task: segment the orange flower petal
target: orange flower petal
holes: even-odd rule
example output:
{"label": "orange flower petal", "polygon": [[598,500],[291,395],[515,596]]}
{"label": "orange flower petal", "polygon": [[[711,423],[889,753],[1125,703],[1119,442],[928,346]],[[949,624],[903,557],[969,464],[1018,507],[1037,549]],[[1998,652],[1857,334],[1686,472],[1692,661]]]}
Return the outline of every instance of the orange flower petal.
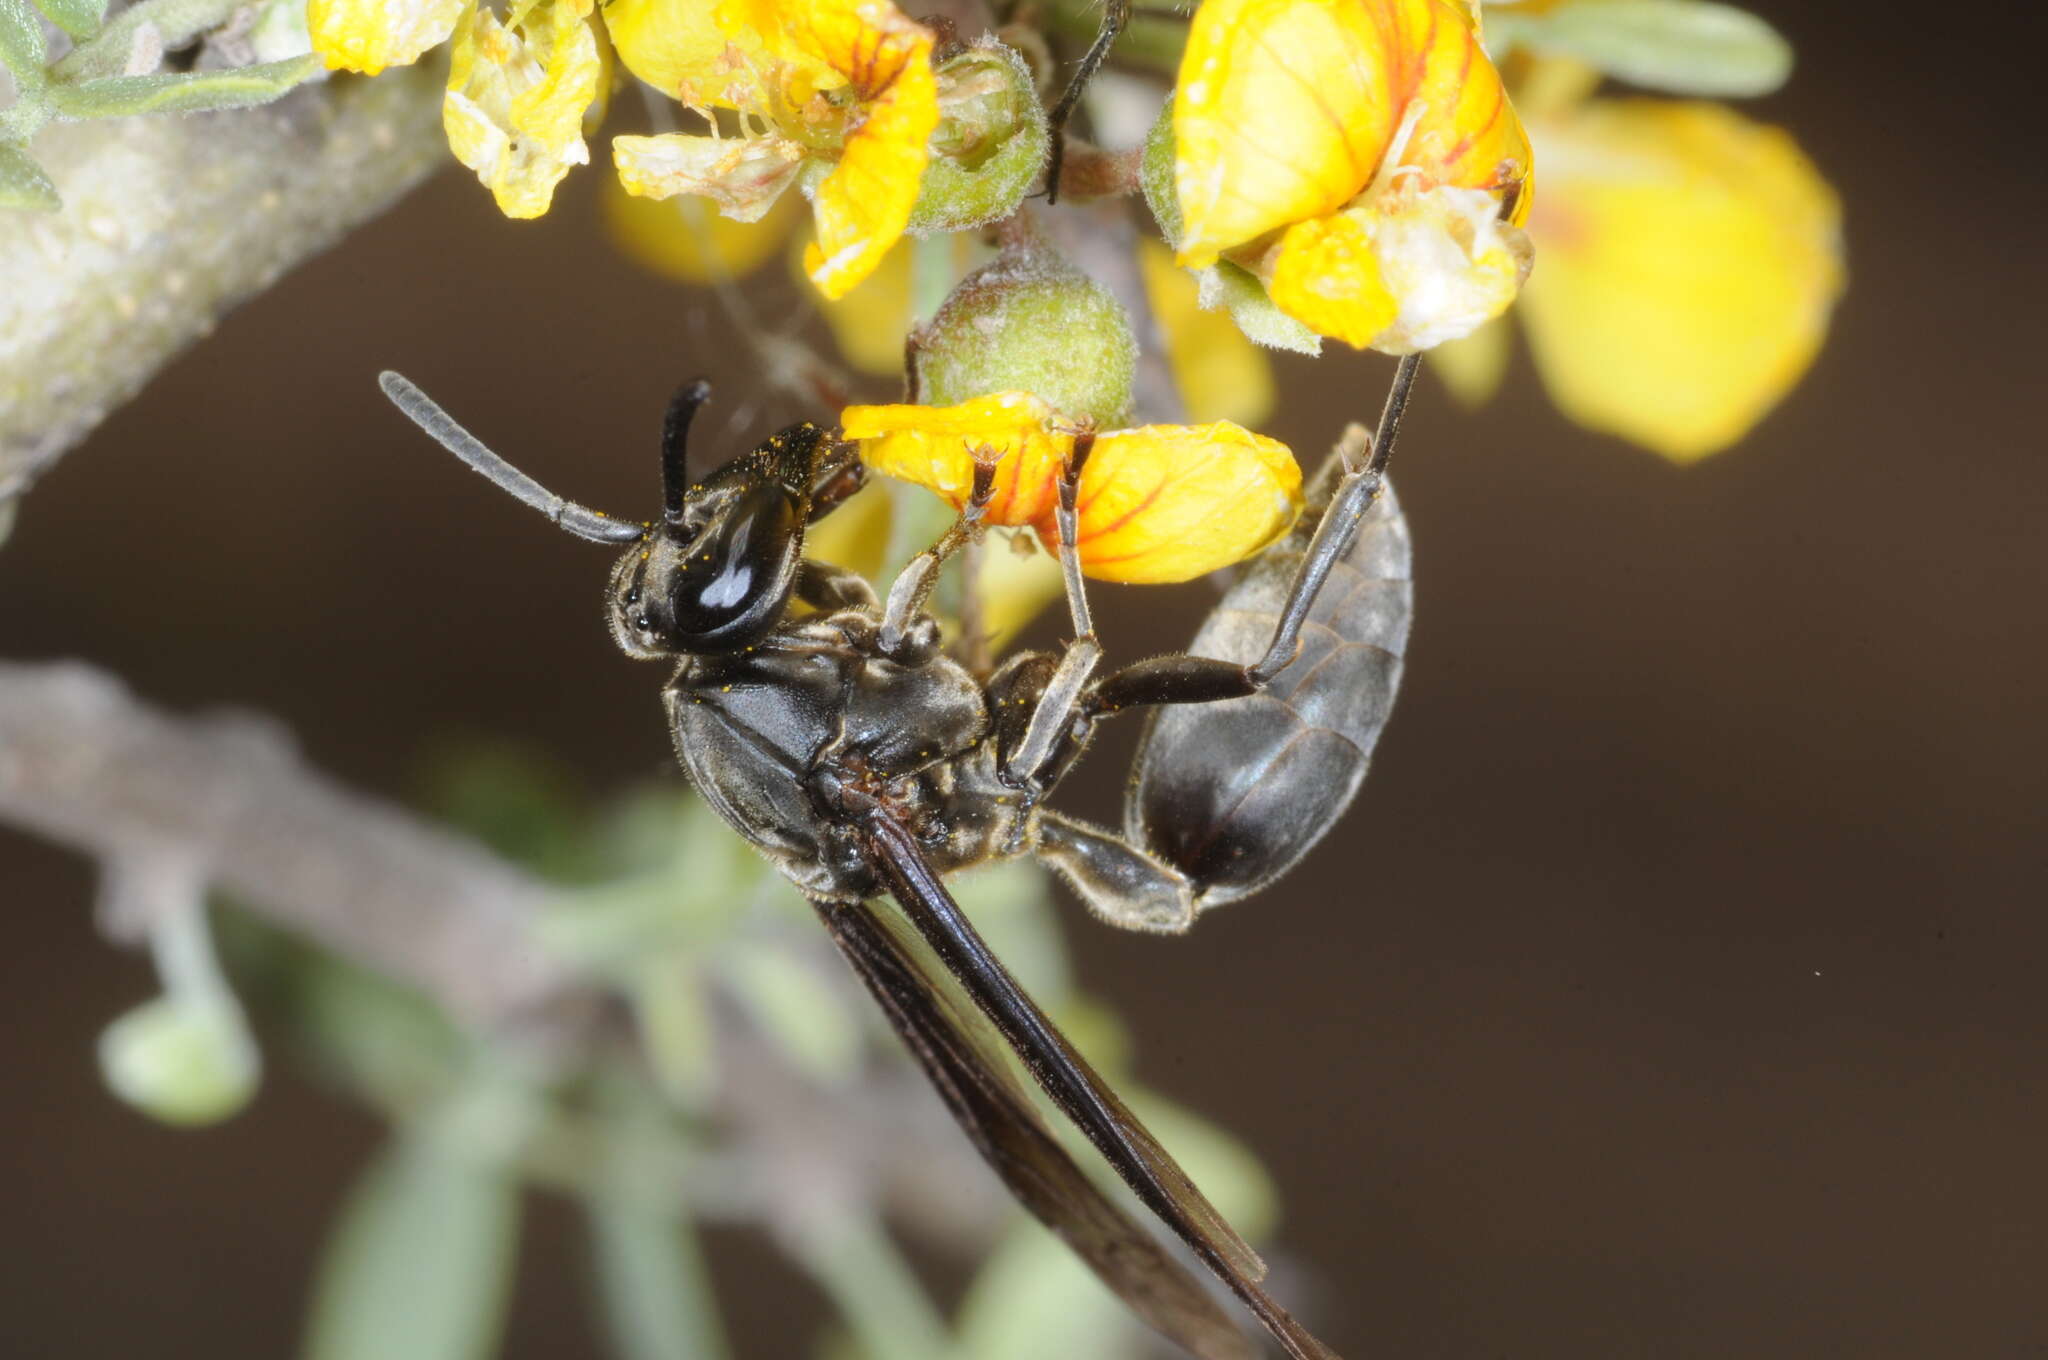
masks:
{"label": "orange flower petal", "polygon": [[861,457],[869,470],[928,487],[958,509],[971,493],[976,453],[997,459],[993,494],[983,522],[1006,527],[1033,524],[1051,513],[1057,501],[1057,479],[1072,437],[1051,431],[1055,414],[1032,394],[1006,391],[948,407],[905,405],[850,407],[841,414],[844,436],[861,442]]}

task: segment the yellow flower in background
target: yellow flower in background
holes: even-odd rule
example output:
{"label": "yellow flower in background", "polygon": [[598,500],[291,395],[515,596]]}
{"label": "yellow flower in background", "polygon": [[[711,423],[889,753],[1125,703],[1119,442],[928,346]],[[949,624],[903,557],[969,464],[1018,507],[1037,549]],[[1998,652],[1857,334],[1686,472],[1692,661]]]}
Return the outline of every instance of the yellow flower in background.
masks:
{"label": "yellow flower in background", "polygon": [[463,13],[455,29],[443,120],[452,152],[490,189],[501,211],[510,218],[535,218],[547,212],[555,186],[572,166],[589,162],[582,132],[586,114],[597,100],[609,75],[609,49],[601,42],[592,17],[592,0],[518,0],[503,24],[486,8]]}
{"label": "yellow flower in background", "polygon": [[[1078,553],[1083,572],[1099,580],[1174,584],[1251,557],[1289,529],[1301,511],[1300,472],[1287,446],[1226,421],[1197,426],[1149,426],[1097,435],[1077,485]],[[1031,525],[1050,551],[1057,551],[1057,481],[1079,430],[1029,393],[1007,392],[944,408],[907,405],[852,407],[843,412],[842,430],[861,445],[861,457],[870,470],[930,487],[957,508],[967,502],[977,458],[995,462],[995,492],[983,520],[990,525]]]}
{"label": "yellow flower in background", "polygon": [[812,192],[817,239],[806,257],[806,273],[827,298],[838,298],[872,271],[909,224],[940,110],[931,63],[932,35],[881,0],[621,0],[605,11],[622,59],[636,75],[690,105],[738,110],[742,129],[734,135],[671,134],[614,138],[613,151],[621,179],[631,193],[658,198],[684,193],[710,196],[726,215],[745,222],[761,215],[808,163],[831,166]]}
{"label": "yellow flower in background", "polygon": [[1844,281],[1839,201],[1789,136],[1710,103],[1597,99],[1534,129],[1546,161],[1546,194],[1529,226],[1544,255],[1521,308],[1533,352],[1552,398],[1575,422],[1623,436],[1675,460],[1690,461],[1736,441],[1795,385],[1816,356]]}
{"label": "yellow flower in background", "polygon": [[1226,420],[1249,426],[1263,422],[1273,409],[1276,393],[1271,367],[1257,346],[1247,339],[1225,310],[1203,310],[1195,278],[1174,265],[1171,250],[1148,238],[1139,242],[1139,258],[1147,300],[1162,337],[1174,380],[1192,421],[1199,423]]}
{"label": "yellow flower in background", "polygon": [[659,201],[632,195],[614,178],[607,178],[602,198],[605,225],[615,244],[631,259],[653,272],[687,284],[698,285],[746,277],[773,256],[795,221],[801,204],[799,199],[780,199],[759,224],[741,224],[725,216],[703,199],[688,197]]}
{"label": "yellow flower in background", "polygon": [[[907,239],[891,249],[868,277],[836,299],[821,299],[819,309],[844,360],[858,371],[881,377],[900,377],[904,372],[906,338],[911,324],[913,301],[913,246]],[[792,241],[793,271],[803,277],[802,259],[809,253],[809,241]],[[956,245],[965,243],[956,236]]]}
{"label": "yellow flower in background", "polygon": [[[1545,193],[1528,225],[1544,259],[1518,308],[1540,375],[1558,407],[1579,424],[1623,437],[1676,461],[1688,462],[1722,450],[1740,439],[1797,384],[1817,354],[1844,283],[1839,200],[1786,132],[1750,121],[1719,104],[1641,99],[1598,99],[1566,104],[1529,123],[1546,165]],[[1502,322],[1430,355],[1439,373],[1459,398],[1475,404],[1489,397],[1505,373],[1509,336]]]}
{"label": "yellow flower in background", "polygon": [[1227,256],[1262,277],[1276,306],[1319,334],[1392,353],[1409,353],[1467,334],[1511,304],[1531,258],[1519,225],[1529,210],[1530,148],[1498,74],[1480,47],[1469,7],[1446,0],[1205,0],[1191,26],[1173,104],[1179,263],[1203,269]]}
{"label": "yellow flower in background", "polygon": [[313,50],[321,55],[327,67],[374,75],[391,66],[409,65],[430,49],[448,40],[469,4],[469,0],[309,0],[307,19]]}

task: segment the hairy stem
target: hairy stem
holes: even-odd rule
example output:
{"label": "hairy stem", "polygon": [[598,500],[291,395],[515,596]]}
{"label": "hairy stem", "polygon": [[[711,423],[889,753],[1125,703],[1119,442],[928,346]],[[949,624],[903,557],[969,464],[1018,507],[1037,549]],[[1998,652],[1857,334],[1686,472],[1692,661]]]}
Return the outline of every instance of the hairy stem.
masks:
{"label": "hairy stem", "polygon": [[477,1026],[504,1022],[566,995],[579,980],[533,945],[532,925],[550,896],[549,888],[474,844],[342,788],[299,763],[282,736],[253,720],[205,722],[173,719],[139,704],[106,674],[79,664],[33,665],[0,662],[0,819],[115,864],[166,853],[186,858],[206,881],[237,896],[248,908],[355,962],[427,992],[459,1022]]}
{"label": "hairy stem", "polygon": [[186,345],[206,335],[226,312],[385,207],[446,158],[438,133],[440,88],[432,72],[411,68],[368,80],[341,76],[299,90],[265,107],[179,117],[143,117],[51,124],[37,135],[32,151],[64,197],[60,213],[0,212],[0,431],[0,506],[12,500]]}

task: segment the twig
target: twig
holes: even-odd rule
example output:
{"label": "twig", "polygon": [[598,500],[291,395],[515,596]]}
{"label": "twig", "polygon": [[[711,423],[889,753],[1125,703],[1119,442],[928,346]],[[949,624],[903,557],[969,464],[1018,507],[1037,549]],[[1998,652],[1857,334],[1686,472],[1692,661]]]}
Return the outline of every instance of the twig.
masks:
{"label": "twig", "polygon": [[339,77],[296,91],[271,106],[220,113],[53,124],[37,135],[33,154],[63,190],[60,213],[0,212],[0,484],[0,506],[12,500],[186,345],[204,336],[227,311],[386,206],[447,158],[439,132],[441,89],[431,69],[393,71],[373,80]]}
{"label": "twig", "polygon": [[[179,719],[140,704],[109,674],[81,663],[0,663],[0,819],[96,857],[111,871],[109,933],[126,943],[146,944],[148,915],[179,894],[133,892],[137,866],[203,877],[266,919],[381,975],[422,989],[457,1021],[475,1027],[517,1027],[521,1039],[560,1037],[574,1042],[594,1037],[586,1020],[605,989],[535,948],[533,927],[553,891],[479,846],[340,786],[298,762],[285,735],[258,718]],[[720,1185],[692,1185],[692,1213],[760,1220],[791,1233],[822,1195],[845,1208],[884,1203],[927,1236],[966,1249],[980,1249],[1003,1215],[1005,1200],[930,1092],[899,1064],[869,1071],[856,1088],[807,1083],[762,1036],[734,1023],[721,1025],[714,1120],[730,1134]],[[567,1186],[589,1170],[573,1149],[528,1172]],[[554,1132],[577,1125],[565,1114]]]}
{"label": "twig", "polygon": [[548,887],[471,843],[341,787],[299,763],[283,737],[252,722],[177,721],[137,703],[111,676],[81,664],[30,665],[0,662],[0,818],[117,865],[167,854],[186,858],[212,882],[267,918],[359,964],[426,991],[459,1022],[482,1027],[526,1016],[550,1001],[564,1000],[579,980],[534,945],[530,926],[551,895]]}

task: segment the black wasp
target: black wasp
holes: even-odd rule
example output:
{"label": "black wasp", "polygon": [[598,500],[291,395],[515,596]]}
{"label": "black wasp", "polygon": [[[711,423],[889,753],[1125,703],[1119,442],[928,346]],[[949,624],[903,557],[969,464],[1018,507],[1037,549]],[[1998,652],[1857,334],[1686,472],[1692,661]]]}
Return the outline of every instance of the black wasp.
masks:
{"label": "black wasp", "polygon": [[[569,532],[626,547],[611,576],[608,615],[614,638],[629,656],[674,663],[663,697],[678,757],[700,794],[802,890],[966,1132],[1015,1195],[1150,1324],[1197,1355],[1215,1360],[1255,1354],[1211,1295],[1079,1169],[1040,1120],[972,1014],[953,1006],[869,901],[884,891],[1039,1083],[1138,1195],[1298,1358],[1332,1354],[1260,1288],[1265,1266],[991,953],[946,888],[945,874],[998,857],[1035,853],[1059,870],[1098,915],[1127,928],[1179,932],[1205,907],[1249,893],[1289,869],[1350,802],[1391,704],[1408,628],[1411,596],[1407,529],[1382,475],[1416,366],[1403,359],[1367,461],[1362,432],[1342,443],[1311,489],[1321,510],[1249,567],[1185,653],[1102,672],[1076,553],[1061,552],[1074,636],[1060,652],[1014,654],[981,679],[945,653],[925,603],[941,564],[975,534],[993,470],[983,465],[961,521],[901,573],[883,601],[861,576],[801,556],[805,529],[859,488],[864,474],[852,448],[816,425],[795,425],[691,484],[683,467],[687,426],[710,392],[700,381],[679,390],[664,423],[664,512],[652,523],[619,521],[557,497],[486,449],[405,378],[386,372],[382,388],[409,417],[477,471]],[[1098,721],[1128,708],[1160,706],[1140,754],[1122,836],[1060,815],[1042,802],[1081,756]],[[1064,474],[1056,518],[1061,544],[1075,542],[1075,487],[1091,441],[1081,435]]]}

